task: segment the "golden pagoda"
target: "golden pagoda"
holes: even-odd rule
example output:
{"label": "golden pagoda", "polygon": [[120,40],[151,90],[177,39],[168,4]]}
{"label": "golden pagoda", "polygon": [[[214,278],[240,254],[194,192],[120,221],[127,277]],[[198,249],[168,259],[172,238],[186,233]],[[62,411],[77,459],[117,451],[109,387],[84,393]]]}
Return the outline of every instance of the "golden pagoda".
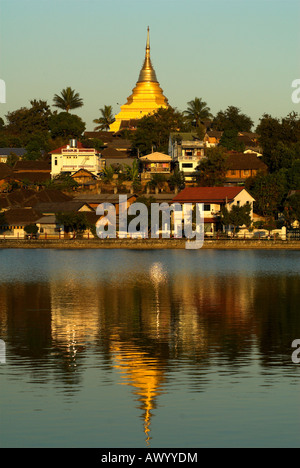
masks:
{"label": "golden pagoda", "polygon": [[122,121],[127,121],[139,119],[146,115],[150,114],[156,111],[161,107],[166,108],[168,107],[168,99],[163,95],[163,91],[160,87],[156,74],[151,62],[150,55],[150,45],[149,26],[147,32],[146,52],[143,66],[140,72],[139,78],[134,89],[133,89],[132,93],[127,99],[127,103],[121,106],[121,110],[115,117],[115,121],[110,127],[110,131],[116,132],[119,131]]}

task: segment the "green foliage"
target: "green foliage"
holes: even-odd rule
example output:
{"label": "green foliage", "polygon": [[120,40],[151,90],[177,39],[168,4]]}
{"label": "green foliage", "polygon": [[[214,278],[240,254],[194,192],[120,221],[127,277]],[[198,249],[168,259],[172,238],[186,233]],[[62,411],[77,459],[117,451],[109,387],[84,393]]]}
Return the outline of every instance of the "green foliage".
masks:
{"label": "green foliage", "polygon": [[219,186],[224,184],[226,177],[227,167],[227,158],[225,149],[221,147],[217,147],[213,148],[209,148],[207,151],[206,158],[201,160],[199,165],[197,169],[198,172],[196,176],[197,184],[201,186]]}
{"label": "green foliage", "polygon": [[130,166],[126,164],[124,166],[125,176],[127,180],[130,180],[134,182],[138,180],[139,176],[139,163],[137,159],[133,160],[132,166]]}
{"label": "green foliage", "polygon": [[78,187],[78,183],[69,175],[61,173],[52,179],[46,182],[45,185],[46,188],[60,190],[73,190],[77,188]]}
{"label": "green foliage", "polygon": [[64,226],[64,231],[68,233],[69,232],[73,232],[75,237],[81,234],[90,227],[85,215],[83,212],[70,212],[66,213],[56,213],[56,224]]}
{"label": "green foliage", "polygon": [[82,145],[86,148],[93,148],[97,150],[97,152],[101,152],[101,151],[104,147],[104,142],[100,139],[92,138],[94,139],[82,138],[81,141]]}
{"label": "green foliage", "polygon": [[100,130],[104,130],[105,131],[109,130],[110,126],[115,120],[113,113],[112,106],[110,105],[105,105],[104,108],[99,109],[101,114],[100,118],[94,120],[92,121],[98,125],[94,128],[94,131]]}
{"label": "green foliage", "polygon": [[167,181],[167,179],[165,175],[164,174],[156,173],[154,174],[153,174],[151,179],[148,183],[148,186],[152,188],[155,188],[162,189],[165,185]]}
{"label": "green foliage", "polygon": [[26,152],[23,157],[24,160],[38,160],[42,158],[44,154],[48,152],[50,150],[49,139],[45,136],[40,135],[36,135],[29,140],[25,148],[26,148]]}
{"label": "green foliage", "polygon": [[61,112],[61,113],[53,115],[50,120],[49,125],[51,133],[52,138],[61,137],[66,138],[64,139],[76,138],[80,139],[81,136],[85,130],[85,124],[80,117],[76,115],[72,115],[66,112]]}
{"label": "green foliage", "polygon": [[36,224],[29,224],[24,227],[24,232],[25,230],[26,234],[36,235],[38,231],[38,228]]}
{"label": "green foliage", "polygon": [[284,217],[286,221],[289,226],[295,221],[296,221],[300,222],[300,194],[296,193],[288,197],[285,202],[284,207]]}
{"label": "green foliage", "polygon": [[234,130],[238,132],[250,132],[253,125],[252,119],[248,116],[242,113],[241,113],[240,109],[234,106],[230,106],[224,111],[219,111],[214,119],[212,124],[214,129],[220,131],[230,130]]}
{"label": "green foliage", "polygon": [[0,212],[0,226],[6,225],[7,223],[5,217],[5,212]]}
{"label": "green foliage", "polygon": [[175,170],[173,174],[169,177],[168,182],[170,189],[173,190],[176,188],[177,188],[180,190],[184,189],[185,185],[184,171]]}
{"label": "green foliage", "polygon": [[295,159],[300,159],[300,120],[299,115],[293,112],[286,117],[281,119],[273,117],[267,114],[263,115],[256,130],[259,135],[259,143],[263,150],[263,159],[272,173],[282,168],[289,168]]}
{"label": "green foliage", "polygon": [[134,150],[142,155],[148,154],[152,152],[152,149],[159,152],[163,152],[167,153],[170,133],[176,131],[184,131],[186,127],[184,120],[183,114],[170,107],[166,109],[161,108],[156,112],[139,120],[137,124],[137,129],[134,134],[132,141]]}
{"label": "green foliage", "polygon": [[246,204],[241,206],[236,205],[232,205],[231,209],[229,210],[225,207],[222,208],[221,213],[221,221],[223,225],[227,226],[232,225],[234,228],[234,234],[237,228],[241,226],[246,225],[247,227],[251,225],[251,215],[250,217],[251,209],[251,204]]}
{"label": "green foliage", "polygon": [[286,178],[284,172],[279,172],[272,174],[265,174],[259,173],[254,177],[247,179],[245,183],[245,188],[255,199],[254,210],[256,213],[264,216],[273,217],[281,210],[283,201],[287,191]]}
{"label": "green foliage", "polygon": [[77,94],[71,87],[67,87],[61,91],[61,95],[60,96],[56,94],[55,95],[53,99],[54,105],[53,103],[54,106],[67,112],[67,114],[70,110],[82,107],[83,105],[83,101],[80,97],[78,92]]}
{"label": "green foliage", "polygon": [[103,176],[102,176],[104,181],[107,182],[112,182],[115,172],[114,168],[110,165],[108,166],[106,166],[103,170]]}
{"label": "green foliage", "polygon": [[220,141],[219,145],[225,148],[229,151],[234,151],[243,152],[245,149],[245,145],[239,141],[238,140],[238,131],[235,129],[226,129],[223,133],[221,138]]}
{"label": "green foliage", "polygon": [[15,145],[19,147],[27,144],[31,140],[33,135],[39,135],[47,138],[50,118],[52,114],[49,106],[46,101],[38,100],[30,100],[31,108],[26,108],[24,107],[12,112],[9,112],[6,116],[8,123],[6,130],[8,136],[16,136],[22,144]]}
{"label": "green foliage", "polygon": [[11,152],[9,156],[8,155],[6,164],[10,166],[10,167],[14,167],[15,163],[19,160],[19,158],[15,153]]}
{"label": "green foliage", "polygon": [[195,97],[195,99],[188,102],[188,106],[187,110],[183,113],[187,122],[191,125],[199,129],[201,128],[205,130],[203,126],[205,122],[213,117],[211,113],[210,114],[210,109],[207,105],[201,98]]}

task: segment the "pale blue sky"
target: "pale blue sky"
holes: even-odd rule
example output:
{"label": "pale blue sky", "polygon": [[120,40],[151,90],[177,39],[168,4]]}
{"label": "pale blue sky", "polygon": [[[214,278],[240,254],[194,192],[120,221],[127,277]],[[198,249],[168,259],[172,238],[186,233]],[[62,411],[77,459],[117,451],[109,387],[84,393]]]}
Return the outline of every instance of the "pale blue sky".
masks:
{"label": "pale blue sky", "polygon": [[197,96],[205,100],[214,114],[230,105],[235,105],[257,122],[264,112],[280,117],[292,111],[300,112],[300,104],[293,104],[291,100],[291,82],[300,77],[300,32],[300,0],[66,0],[0,0],[0,78],[5,79],[7,90],[7,103],[0,105],[0,116],[4,117],[6,113],[22,106],[28,106],[31,99],[45,99],[52,105],[53,95],[68,86],[76,89],[84,100],[84,108],[74,111],[86,121],[88,131],[94,129],[93,119],[99,116],[99,108],[111,104],[115,112],[120,111],[117,103],[124,104],[136,83],[144,57],[147,25],[150,25],[151,58],[161,86],[171,105],[181,110],[185,109],[188,101]]}

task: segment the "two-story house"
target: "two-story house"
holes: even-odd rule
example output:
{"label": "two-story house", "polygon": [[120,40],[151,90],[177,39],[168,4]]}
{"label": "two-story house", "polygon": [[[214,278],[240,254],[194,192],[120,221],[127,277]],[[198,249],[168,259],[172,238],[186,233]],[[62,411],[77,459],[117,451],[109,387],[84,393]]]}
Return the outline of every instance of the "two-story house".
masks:
{"label": "two-story house", "polygon": [[232,206],[235,205],[242,206],[246,204],[250,204],[251,208],[250,216],[253,221],[253,202],[256,200],[242,187],[187,187],[176,195],[173,199],[173,202],[182,203],[180,204],[189,203],[193,204],[200,203],[204,203],[204,227],[205,233],[213,233],[221,229],[220,216],[221,209],[225,207],[230,211]]}
{"label": "two-story house", "polygon": [[81,169],[85,169],[97,177],[101,171],[102,164],[100,152],[93,148],[84,148],[83,145],[75,140],[70,140],[70,144],[61,147],[51,152],[51,177],[53,178],[62,173],[72,175]]}
{"label": "two-story house", "polygon": [[169,154],[176,165],[177,163],[178,170],[183,172],[186,181],[191,181],[195,175],[196,169],[200,161],[205,155],[204,151],[205,151],[206,144],[201,140],[197,134],[198,133],[171,133],[169,140]]}

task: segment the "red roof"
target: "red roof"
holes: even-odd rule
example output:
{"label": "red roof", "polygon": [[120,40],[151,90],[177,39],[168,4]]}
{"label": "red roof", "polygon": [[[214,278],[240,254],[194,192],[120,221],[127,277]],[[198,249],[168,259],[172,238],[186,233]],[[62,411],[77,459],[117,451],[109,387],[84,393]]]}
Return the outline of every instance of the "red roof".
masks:
{"label": "red roof", "polygon": [[[63,146],[58,148],[52,151],[49,152],[52,154],[61,154],[61,153],[63,149],[67,149],[67,146],[71,147],[69,146],[71,145],[65,145]],[[77,144],[77,148],[81,148],[80,149],[84,148],[81,142],[78,141]],[[87,148],[90,149],[92,148]]]}
{"label": "red roof", "polygon": [[187,187],[182,191],[175,196],[172,202],[188,202],[192,203],[211,202],[215,202],[219,203],[224,202],[230,202],[245,188],[241,187]]}

